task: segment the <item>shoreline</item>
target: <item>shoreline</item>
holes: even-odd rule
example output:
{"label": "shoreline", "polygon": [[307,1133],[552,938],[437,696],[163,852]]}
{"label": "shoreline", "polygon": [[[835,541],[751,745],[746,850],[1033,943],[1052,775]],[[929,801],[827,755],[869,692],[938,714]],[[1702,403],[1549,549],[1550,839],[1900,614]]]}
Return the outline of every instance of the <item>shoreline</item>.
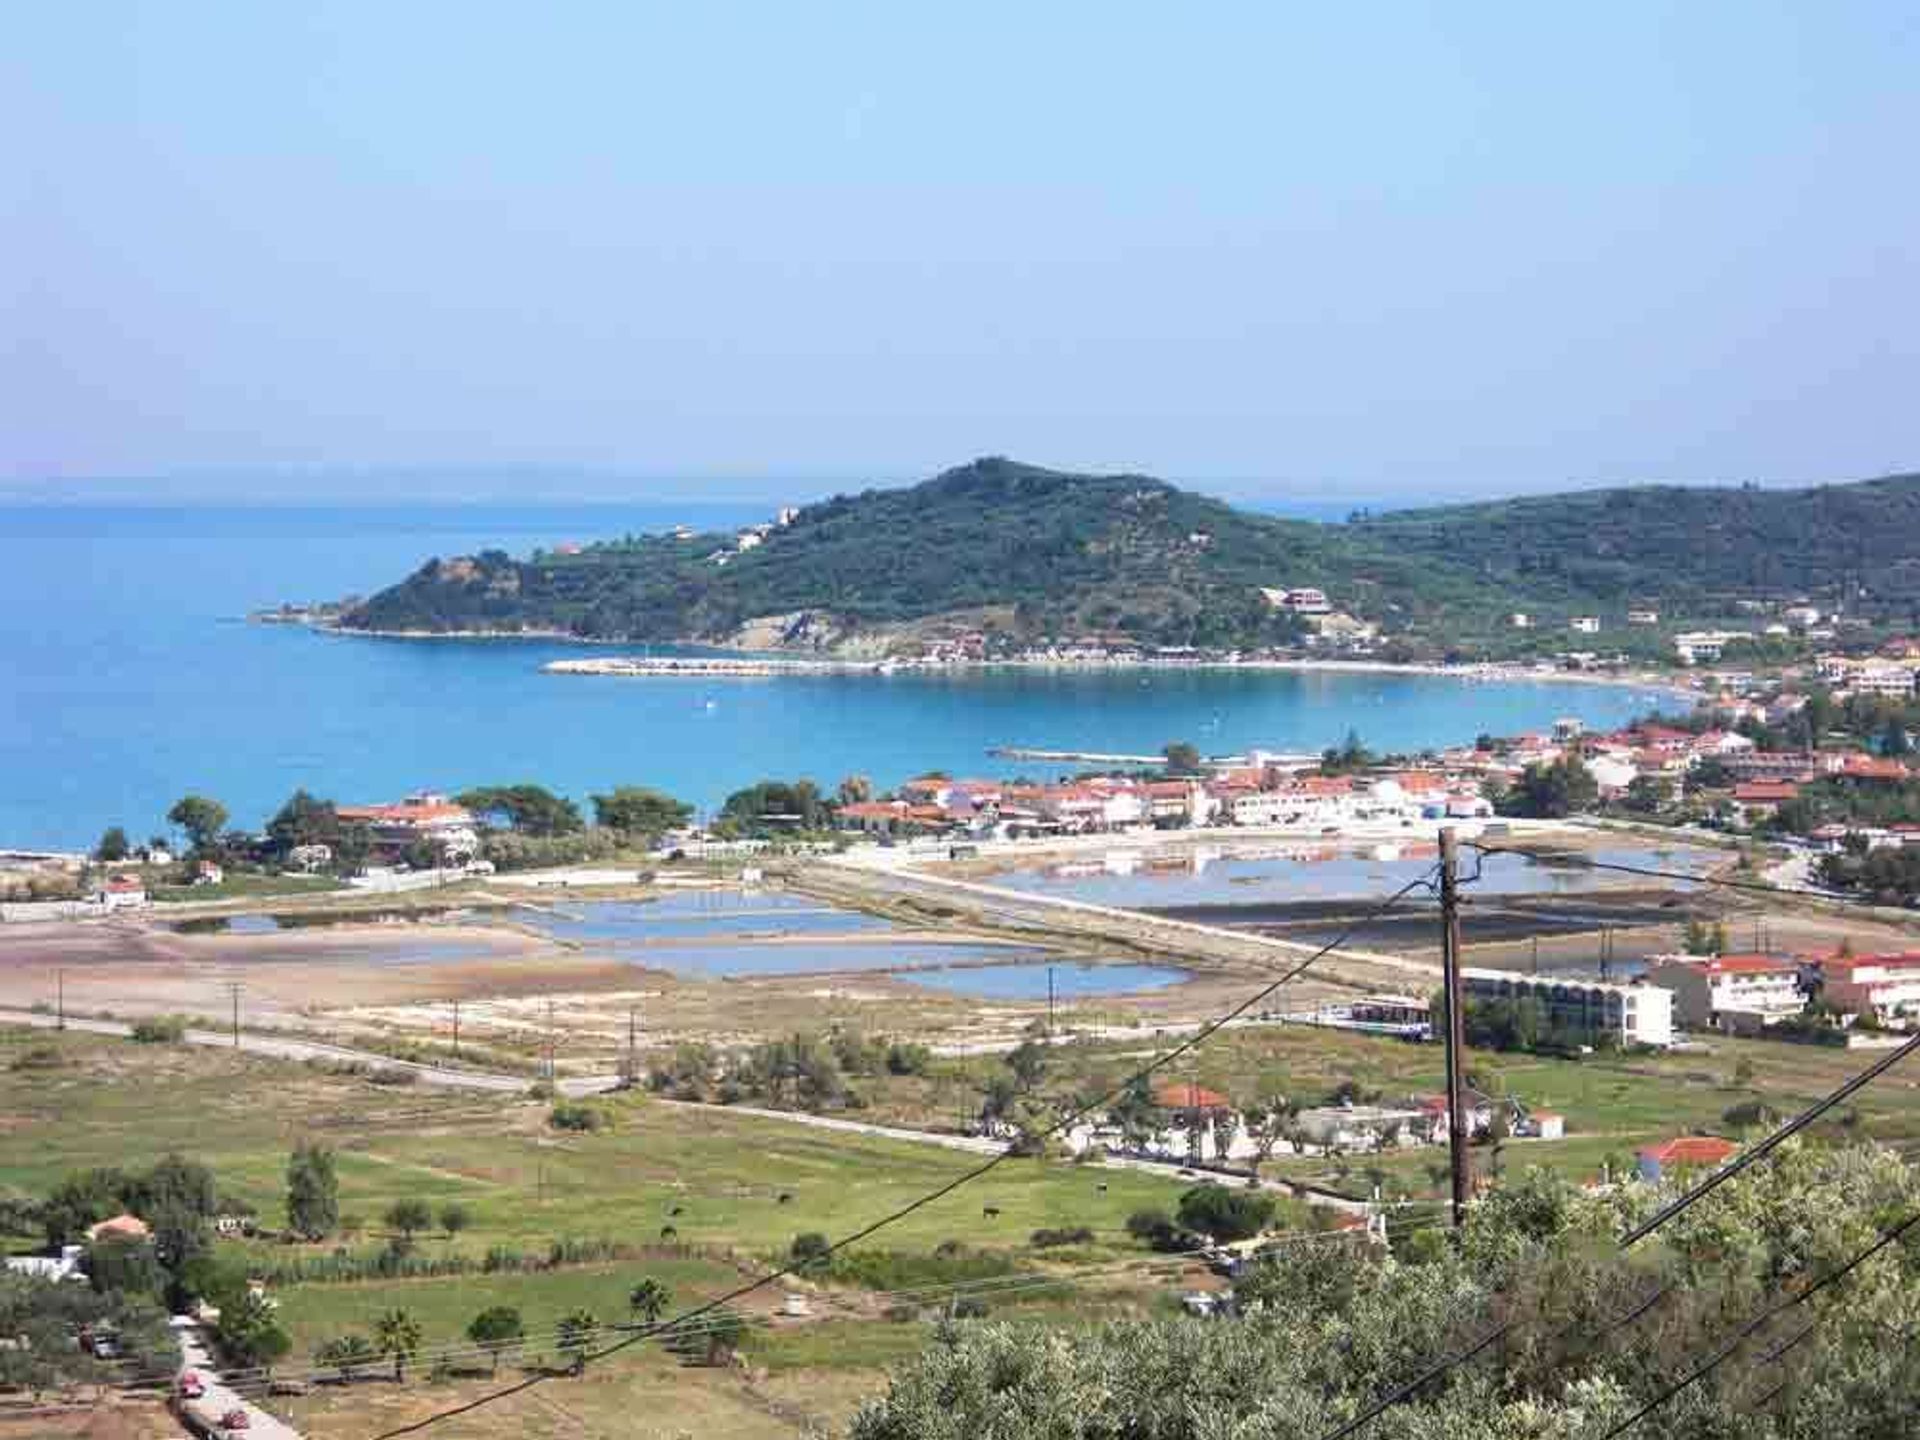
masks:
{"label": "shoreline", "polygon": [[[712,641],[644,642],[714,652],[705,655],[604,657],[550,661],[540,667],[543,673],[604,675],[621,678],[684,675],[706,678],[769,678],[843,674],[958,673],[1003,669],[1086,671],[1210,670],[1417,676],[1496,683],[1566,683],[1659,690],[1692,701],[1699,697],[1690,672],[1643,670],[1604,672],[1555,669],[1547,666],[1494,661],[1459,664],[1303,657],[1101,659],[1040,656],[985,660],[942,660],[841,657],[759,651]],[[444,631],[351,629],[325,622],[273,622],[295,624],[316,632],[351,638],[415,641],[541,642],[594,647],[634,646],[632,639],[589,637],[558,630],[476,630]],[[725,666],[742,666],[738,677],[726,676]]]}
{"label": "shoreline", "polygon": [[960,674],[1001,670],[1092,672],[1215,671],[1412,676],[1491,684],[1580,684],[1655,691],[1692,702],[1699,695],[1678,677],[1654,672],[1601,673],[1544,669],[1491,662],[1451,666],[1443,663],[1299,658],[1215,659],[1172,659],[1142,658],[1107,660],[1031,657],[990,660],[863,660],[741,654],[738,658],[723,656],[641,657],[630,656],[552,660],[540,666],[542,673],[623,678],[769,679],[867,675],[883,677],[916,673]]}

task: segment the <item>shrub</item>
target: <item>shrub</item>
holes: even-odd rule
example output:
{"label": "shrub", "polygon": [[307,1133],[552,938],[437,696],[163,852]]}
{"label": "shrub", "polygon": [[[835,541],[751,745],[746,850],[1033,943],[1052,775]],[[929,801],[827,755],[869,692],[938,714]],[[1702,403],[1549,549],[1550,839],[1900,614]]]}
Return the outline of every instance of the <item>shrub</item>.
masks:
{"label": "shrub", "polygon": [[130,1036],[135,1042],[151,1044],[175,1044],[183,1042],[186,1028],[184,1020],[178,1016],[158,1016],[140,1019],[131,1026]]}
{"label": "shrub", "polygon": [[548,1122],[556,1129],[578,1132],[594,1132],[607,1126],[608,1118],[604,1112],[596,1107],[576,1102],[561,1101],[553,1105]]}
{"label": "shrub", "polygon": [[372,1084],[395,1087],[411,1085],[418,1082],[419,1074],[417,1070],[404,1066],[384,1065],[374,1069],[368,1077]]}
{"label": "shrub", "polygon": [[1152,1208],[1137,1210],[1129,1215],[1125,1225],[1128,1234],[1142,1241],[1151,1241],[1174,1228],[1171,1216],[1164,1210]]}
{"label": "shrub", "polygon": [[789,1247],[789,1259],[796,1266],[804,1268],[816,1265],[830,1256],[831,1244],[827,1236],[818,1232],[808,1232],[797,1235]]}
{"label": "shrub", "polygon": [[65,1057],[57,1046],[49,1044],[32,1045],[15,1058],[11,1068],[18,1071],[50,1070],[59,1068],[65,1064]]}
{"label": "shrub", "polygon": [[1091,1243],[1095,1237],[1094,1232],[1090,1227],[1081,1226],[1068,1228],[1041,1228],[1031,1232],[1030,1243],[1035,1248],[1050,1248]]}

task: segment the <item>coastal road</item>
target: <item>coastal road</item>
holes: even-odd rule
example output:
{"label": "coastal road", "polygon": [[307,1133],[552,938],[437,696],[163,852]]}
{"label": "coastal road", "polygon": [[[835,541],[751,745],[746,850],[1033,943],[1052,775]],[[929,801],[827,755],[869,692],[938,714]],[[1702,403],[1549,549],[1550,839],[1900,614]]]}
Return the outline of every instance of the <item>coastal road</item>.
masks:
{"label": "coastal road", "polygon": [[[232,1031],[189,1028],[182,1037],[185,1044],[238,1050],[285,1060],[347,1062],[412,1073],[423,1083],[473,1091],[523,1094],[533,1082],[530,1077],[478,1070],[459,1069],[397,1059],[376,1052],[283,1035],[240,1031],[237,1046]],[[564,1078],[557,1083],[558,1091],[572,1097],[608,1092],[619,1084],[617,1075]],[[120,1037],[130,1037],[132,1026],[126,1022],[69,1016],[64,1023],[67,1030]],[[61,1027],[55,1015],[34,1011],[0,1008],[0,1025],[16,1025],[49,1030]]]}

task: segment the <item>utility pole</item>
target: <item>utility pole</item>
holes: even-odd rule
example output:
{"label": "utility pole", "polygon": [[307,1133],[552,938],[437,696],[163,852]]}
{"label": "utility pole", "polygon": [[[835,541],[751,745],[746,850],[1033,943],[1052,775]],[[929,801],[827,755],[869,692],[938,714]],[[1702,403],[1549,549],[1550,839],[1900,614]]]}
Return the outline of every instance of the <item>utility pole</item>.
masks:
{"label": "utility pole", "polygon": [[451,1002],[452,1020],[452,1046],[453,1052],[457,1057],[460,1053],[460,1033],[459,1028],[460,1022],[459,1001],[456,999]]}
{"label": "utility pole", "polygon": [[56,1029],[62,1031],[66,1028],[64,1012],[64,969],[58,969],[56,973]]}
{"label": "utility pole", "polygon": [[628,1084],[637,1084],[639,1080],[637,1053],[638,1005],[629,1008],[629,1019],[627,1053]]}
{"label": "utility pole", "polygon": [[1055,1035],[1055,993],[1054,966],[1049,964],[1047,968],[1047,1035],[1050,1041]]}
{"label": "utility pole", "polygon": [[239,1014],[242,985],[240,981],[228,981],[227,985],[231,1001],[231,1028],[233,1048],[238,1049],[240,1045],[240,1035]]}
{"label": "utility pole", "polygon": [[1450,826],[1440,830],[1442,945],[1447,1027],[1446,1040],[1446,1081],[1453,1224],[1456,1230],[1463,1226],[1470,1192],[1470,1164],[1464,1079],[1464,1014],[1459,911],[1457,832]]}
{"label": "utility pole", "polygon": [[554,1083],[556,1076],[555,1034],[554,1023],[554,1002],[550,997],[547,1002],[547,1042],[546,1077],[550,1083]]}

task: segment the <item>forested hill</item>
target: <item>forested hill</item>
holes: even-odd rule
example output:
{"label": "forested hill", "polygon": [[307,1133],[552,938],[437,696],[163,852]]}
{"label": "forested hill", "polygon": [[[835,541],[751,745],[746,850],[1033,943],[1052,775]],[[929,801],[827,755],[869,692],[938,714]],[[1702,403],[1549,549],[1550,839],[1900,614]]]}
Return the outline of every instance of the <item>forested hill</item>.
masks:
{"label": "forested hill", "polygon": [[1798,491],[1656,487],[1587,492],[1404,512],[1334,526],[1254,514],[1147,477],[1077,475],[985,458],[910,488],[871,491],[812,504],[751,540],[732,533],[642,537],[519,560],[497,551],[433,562],[345,615],[346,627],[393,631],[546,630],[599,638],[876,648],[965,627],[1018,640],[1104,634],[1160,644],[1251,645],[1295,639],[1299,622],[1269,605],[1262,588],[1320,587],[1339,609],[1415,641],[1439,643],[1498,633],[1507,612],[1619,614],[1632,601],[1705,616],[1730,612],[1738,599],[1803,593],[1833,599],[1844,584],[1902,604],[1920,598],[1920,475]]}
{"label": "forested hill", "polygon": [[1837,601],[1843,586],[1891,606],[1910,607],[1920,600],[1920,473],[1795,490],[1653,486],[1576,492],[1387,514],[1355,526],[1367,547],[1466,562],[1492,581],[1527,595],[1537,607],[1597,605],[1643,598],[1704,615],[1725,611],[1732,600],[1802,594]]}

